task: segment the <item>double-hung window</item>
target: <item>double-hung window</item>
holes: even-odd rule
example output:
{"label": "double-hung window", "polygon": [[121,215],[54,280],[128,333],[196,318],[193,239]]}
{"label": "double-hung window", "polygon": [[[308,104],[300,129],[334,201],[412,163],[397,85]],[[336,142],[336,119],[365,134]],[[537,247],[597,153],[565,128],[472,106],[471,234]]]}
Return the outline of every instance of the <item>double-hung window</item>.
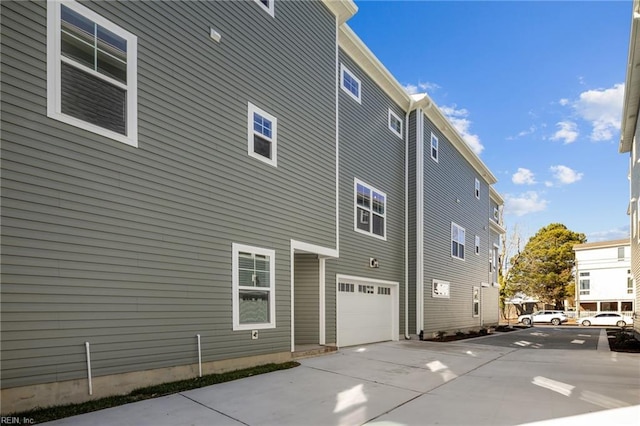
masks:
{"label": "double-hung window", "polygon": [[271,165],[277,168],[277,119],[271,115],[248,102],[248,154],[255,158]]}
{"label": "double-hung window", "polygon": [[475,237],[475,254],[478,255],[480,254],[480,238],[477,234]]}
{"label": "double-hung window", "polygon": [[354,184],[355,194],[355,230],[358,232],[369,234],[379,238],[386,239],[386,194],[356,179]]}
{"label": "double-hung window", "polygon": [[437,136],[432,133],[431,134],[431,156],[434,161],[438,162],[438,158],[439,142]]}
{"label": "double-hung window", "polygon": [[452,243],[451,248],[451,253],[452,257],[464,260],[465,248],[465,229],[455,223],[452,222],[451,229],[451,239]]}
{"label": "double-hung window", "polygon": [[234,243],[232,247],[233,329],[240,330],[275,328],[275,251],[261,248],[248,246]]}
{"label": "double-hung window", "polygon": [[478,200],[480,197],[480,182],[476,177],[475,179],[475,183],[474,187],[475,191],[475,196]]}
{"label": "double-hung window", "polygon": [[474,317],[478,317],[480,313],[480,288],[476,286],[475,285],[472,289],[472,316]]}
{"label": "double-hung window", "polygon": [[47,113],[49,117],[92,132],[137,147],[137,40],[136,36],[119,27],[86,7],[74,1],[61,2],[49,0],[47,4]]}
{"label": "double-hung window", "polygon": [[359,103],[361,103],[361,83],[359,79],[350,71],[343,65],[341,63],[340,80],[340,84],[342,89],[354,99]]}
{"label": "double-hung window", "polygon": [[590,295],[590,272],[581,272],[579,275],[580,279],[579,280],[579,295]]}
{"label": "double-hung window", "polygon": [[389,108],[388,117],[388,125],[390,130],[399,137],[402,138],[403,128],[403,122],[401,118],[390,109]]}

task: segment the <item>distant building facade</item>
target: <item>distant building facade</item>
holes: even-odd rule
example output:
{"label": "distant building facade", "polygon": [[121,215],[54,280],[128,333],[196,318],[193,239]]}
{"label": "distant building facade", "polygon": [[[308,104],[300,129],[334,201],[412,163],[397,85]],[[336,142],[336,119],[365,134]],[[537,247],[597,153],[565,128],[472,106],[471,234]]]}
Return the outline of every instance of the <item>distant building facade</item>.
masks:
{"label": "distant building facade", "polygon": [[635,297],[635,290],[631,272],[631,248],[628,239],[574,245],[576,271],[575,272],[576,285],[575,290],[576,310],[578,316],[587,316],[597,312],[623,312],[629,314],[634,311]]}

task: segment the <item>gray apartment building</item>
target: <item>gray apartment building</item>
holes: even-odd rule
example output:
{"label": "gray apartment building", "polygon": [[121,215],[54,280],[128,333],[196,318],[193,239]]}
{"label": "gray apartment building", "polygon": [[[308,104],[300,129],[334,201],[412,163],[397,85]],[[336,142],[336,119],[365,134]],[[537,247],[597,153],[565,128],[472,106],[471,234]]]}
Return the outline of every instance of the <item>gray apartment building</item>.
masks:
{"label": "gray apartment building", "polygon": [[498,322],[498,248],[504,229],[501,222],[502,199],[492,186],[497,179],[470,149],[427,95],[410,96],[345,22],[358,10],[351,0],[300,1],[258,0],[234,1],[41,1],[2,1],[2,210],[1,365],[3,413],[99,398],[152,384],[291,359],[306,348],[335,348],[494,325]]}
{"label": "gray apartment building", "polygon": [[[619,145],[619,152],[629,156],[629,174],[630,186],[629,203],[627,209],[630,219],[631,273],[635,290],[634,317],[640,317],[640,188],[640,153],[637,141],[640,131],[639,121],[640,105],[640,72],[637,68],[640,64],[640,23],[637,18],[640,13],[640,4],[639,0],[634,0],[632,5],[629,46],[621,127],[621,137]],[[634,325],[636,337],[640,339],[640,321],[636,319]]]}

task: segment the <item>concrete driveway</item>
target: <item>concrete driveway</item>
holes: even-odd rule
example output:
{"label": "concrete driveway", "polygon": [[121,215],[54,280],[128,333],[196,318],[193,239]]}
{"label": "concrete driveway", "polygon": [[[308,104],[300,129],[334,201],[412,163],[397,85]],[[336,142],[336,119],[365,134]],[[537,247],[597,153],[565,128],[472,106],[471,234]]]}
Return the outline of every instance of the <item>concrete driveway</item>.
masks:
{"label": "concrete driveway", "polygon": [[[389,342],[342,349],[335,354],[302,360],[299,367],[122,406],[48,423],[54,425],[274,425],[280,426],[329,425],[510,425],[540,422],[544,424],[592,423],[638,425],[640,418],[640,355],[609,352],[599,330],[565,327],[535,328],[449,343],[410,341]],[[562,348],[548,349],[545,343],[557,340],[566,341]],[[585,340],[583,344],[570,341]]]}

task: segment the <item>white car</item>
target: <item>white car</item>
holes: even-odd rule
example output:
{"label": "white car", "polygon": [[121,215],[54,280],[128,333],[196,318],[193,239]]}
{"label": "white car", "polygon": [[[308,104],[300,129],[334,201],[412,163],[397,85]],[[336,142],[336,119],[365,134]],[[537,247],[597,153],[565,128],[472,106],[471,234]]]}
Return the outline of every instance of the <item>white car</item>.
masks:
{"label": "white car", "polygon": [[568,321],[567,317],[563,311],[555,310],[545,310],[541,311],[538,311],[531,314],[520,315],[518,318],[518,322],[520,322],[526,325],[530,325],[533,323],[549,323],[555,326]]}
{"label": "white car", "polygon": [[623,327],[629,325],[633,323],[633,319],[628,316],[624,316],[617,313],[601,313],[596,315],[579,319],[578,322],[580,325],[587,326],[595,325],[602,326],[614,326]]}

